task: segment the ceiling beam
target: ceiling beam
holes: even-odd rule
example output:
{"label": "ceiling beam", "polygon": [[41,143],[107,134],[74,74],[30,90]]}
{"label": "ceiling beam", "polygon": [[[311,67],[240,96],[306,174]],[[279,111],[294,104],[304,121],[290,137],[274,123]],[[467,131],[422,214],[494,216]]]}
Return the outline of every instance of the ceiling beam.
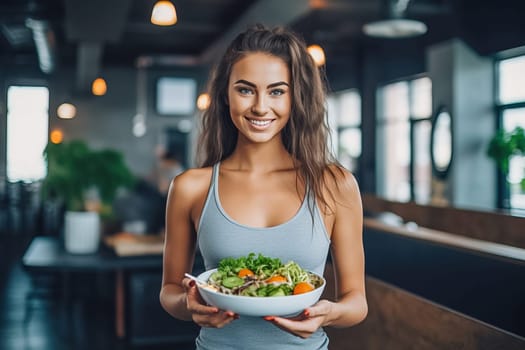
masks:
{"label": "ceiling beam", "polygon": [[[362,15],[384,15],[386,4],[391,3],[392,0],[329,0],[318,0],[313,1],[315,9],[323,10],[332,12],[335,11],[348,13],[358,17]],[[410,1],[406,10],[408,14],[417,15],[437,15],[450,13],[451,9],[447,4],[429,3],[425,3],[417,1]]]}
{"label": "ceiling beam", "polygon": [[209,64],[218,57],[220,57],[225,49],[234,38],[241,32],[247,29],[248,26],[258,22],[268,26],[285,25],[290,24],[309,12],[312,8],[310,0],[260,0],[255,3],[218,39],[207,48],[200,56],[198,60],[201,64]]}
{"label": "ceiling beam", "polygon": [[124,30],[128,33],[144,33],[148,34],[152,32],[152,26],[158,33],[168,33],[172,32],[180,35],[181,32],[196,32],[208,34],[217,32],[221,29],[220,26],[209,23],[197,22],[192,23],[188,22],[177,23],[176,27],[168,26],[155,26],[150,23],[138,22],[131,22],[126,25]]}
{"label": "ceiling beam", "polygon": [[128,0],[91,0],[87,1],[83,0],[67,0],[65,4],[66,19],[65,23],[66,27],[66,35],[68,39],[73,42],[83,41],[96,42],[118,42],[122,34],[127,20],[131,2]]}
{"label": "ceiling beam", "polygon": [[35,20],[30,18],[26,20],[26,26],[32,30],[32,31],[41,71],[48,74],[53,72],[56,67],[56,43],[55,34],[46,20]]}
{"label": "ceiling beam", "polygon": [[97,78],[100,72],[101,59],[103,48],[101,43],[87,42],[80,42],[77,47],[77,61],[76,90],[80,93],[87,93],[90,91],[92,82]]}
{"label": "ceiling beam", "polygon": [[77,64],[76,87],[78,92],[84,93],[90,91],[92,81],[100,74],[101,63],[104,44],[118,42],[123,32],[130,8],[131,0],[92,0],[88,1],[82,0],[69,0],[65,2],[66,21],[65,19],[66,36],[68,40],[77,44]]}
{"label": "ceiling beam", "polygon": [[210,65],[216,58],[221,56],[228,45],[239,33],[245,31],[251,24],[260,23],[270,27],[280,25],[289,25],[311,11],[315,2],[311,0],[259,0],[246,10],[235,23],[232,24],[228,30],[199,55],[195,56],[179,55],[145,55],[138,58],[136,62],[136,66],[167,65],[165,66],[178,65],[185,66],[206,65]]}

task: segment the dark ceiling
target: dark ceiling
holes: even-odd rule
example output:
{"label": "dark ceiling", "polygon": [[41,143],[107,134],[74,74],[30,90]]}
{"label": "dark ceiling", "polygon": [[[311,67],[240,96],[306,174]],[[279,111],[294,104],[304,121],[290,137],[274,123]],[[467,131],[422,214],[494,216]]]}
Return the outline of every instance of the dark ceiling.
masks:
{"label": "dark ceiling", "polygon": [[[316,42],[324,47],[328,59],[341,60],[369,46],[393,45],[393,39],[372,39],[364,36],[361,28],[364,23],[385,17],[385,3],[404,0],[172,0],[176,7],[179,20],[175,26],[161,27],[150,24],[150,16],[155,0],[0,0],[0,61],[1,65],[24,64],[38,64],[38,55],[34,38],[40,27],[41,42],[51,49],[48,57],[55,66],[81,66],[88,70],[95,70],[105,65],[136,65],[138,57],[145,57],[157,62],[167,64],[197,65],[209,63],[221,53],[225,44],[250,23],[261,22],[269,25],[287,24],[304,36],[308,43]],[[418,45],[425,45],[457,36],[461,37],[481,55],[489,55],[508,48],[525,45],[525,0],[411,0],[404,16],[425,22],[430,30],[424,36],[411,40]]]}

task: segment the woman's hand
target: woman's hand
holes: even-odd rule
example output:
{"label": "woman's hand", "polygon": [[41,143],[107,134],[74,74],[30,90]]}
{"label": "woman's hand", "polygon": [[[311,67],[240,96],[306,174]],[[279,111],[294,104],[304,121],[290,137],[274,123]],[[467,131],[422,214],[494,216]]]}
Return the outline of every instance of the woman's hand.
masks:
{"label": "woman's hand", "polygon": [[318,303],[306,309],[300,314],[292,318],[285,318],[274,316],[267,316],[263,318],[272,323],[283,330],[302,338],[308,338],[322,326],[325,324],[332,307],[332,303],[326,300],[320,300]]}
{"label": "woman's hand", "polygon": [[188,278],[184,278],[182,282],[186,293],[186,306],[188,311],[192,314],[192,318],[195,323],[202,327],[221,328],[239,317],[238,315],[230,311],[224,311],[220,310],[216,307],[206,305],[206,304],[200,295],[195,285],[195,282]]}

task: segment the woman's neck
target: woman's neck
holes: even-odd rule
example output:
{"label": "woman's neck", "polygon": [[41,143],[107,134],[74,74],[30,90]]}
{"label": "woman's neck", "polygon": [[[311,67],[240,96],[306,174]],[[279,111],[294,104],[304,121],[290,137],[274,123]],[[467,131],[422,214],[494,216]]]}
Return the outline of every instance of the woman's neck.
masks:
{"label": "woman's neck", "polygon": [[238,143],[233,153],[221,163],[228,168],[246,171],[261,172],[269,172],[273,171],[293,168],[294,164],[292,156],[287,151],[282,143],[272,142],[274,143],[254,143],[246,144]]}

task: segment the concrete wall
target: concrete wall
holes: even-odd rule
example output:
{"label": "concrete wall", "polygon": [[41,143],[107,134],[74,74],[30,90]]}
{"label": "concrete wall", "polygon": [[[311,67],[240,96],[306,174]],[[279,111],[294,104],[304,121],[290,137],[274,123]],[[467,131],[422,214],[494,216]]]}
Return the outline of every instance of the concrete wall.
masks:
{"label": "concrete wall", "polygon": [[[190,122],[193,130],[198,122],[198,110],[191,115],[171,116],[162,116],[157,114],[155,108],[155,85],[158,78],[163,76],[196,78],[197,82],[197,95],[203,90],[207,77],[207,70],[203,68],[147,68],[145,89],[147,109],[146,117],[147,133],[140,138],[132,134],[133,118],[137,111],[137,70],[132,68],[109,67],[104,69],[103,74],[108,86],[107,95],[99,96],[80,94],[75,91],[75,70],[71,68],[62,69],[47,77],[35,70],[21,69],[17,71],[2,71],[6,87],[11,84],[30,83],[46,85],[50,88],[49,130],[58,129],[63,131],[65,140],[80,139],[86,140],[92,147],[117,149],[123,152],[127,163],[138,177],[151,177],[155,167],[155,149],[163,143],[166,129],[178,129],[181,121]],[[0,100],[0,176],[5,174],[5,142],[6,108],[5,95]],[[73,102],[78,109],[75,119],[65,120],[58,118],[56,108],[65,101]],[[188,154],[193,152],[191,143],[188,148]],[[190,131],[189,140],[194,136]]]}
{"label": "concrete wall", "polygon": [[489,58],[479,56],[460,40],[452,40],[430,47],[427,53],[428,74],[432,80],[433,111],[437,111],[440,106],[445,106],[450,110],[452,117],[452,124],[453,158],[449,174],[445,182],[447,199],[450,204],[456,207],[469,208],[494,208],[496,201],[496,175],[493,162],[486,156],[486,148],[493,133],[496,118],[493,106],[494,92],[494,80],[493,61]]}

